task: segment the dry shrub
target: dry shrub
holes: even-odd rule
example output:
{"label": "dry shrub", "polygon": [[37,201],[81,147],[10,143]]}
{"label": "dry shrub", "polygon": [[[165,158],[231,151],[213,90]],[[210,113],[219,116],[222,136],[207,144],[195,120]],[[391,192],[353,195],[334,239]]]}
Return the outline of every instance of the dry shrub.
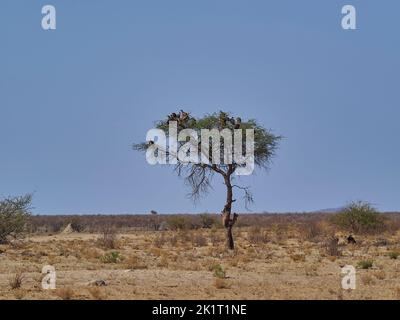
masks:
{"label": "dry shrub", "polygon": [[222,243],[222,239],[218,233],[218,230],[216,228],[212,228],[210,234],[210,239],[212,246],[217,246]]}
{"label": "dry shrub", "polygon": [[294,254],[290,255],[290,258],[295,262],[305,262],[306,260],[306,258],[304,254]]}
{"label": "dry shrub", "polygon": [[89,287],[88,290],[91,296],[94,300],[104,300],[106,297],[106,295],[104,291],[98,287]]}
{"label": "dry shrub", "polygon": [[166,255],[162,255],[160,260],[157,265],[158,267],[167,268],[169,264],[168,257]]}
{"label": "dry shrub", "polygon": [[69,288],[70,287],[66,287],[64,288],[60,288],[55,290],[55,294],[60,298],[63,300],[71,300],[73,298],[75,293],[74,293],[73,289]]}
{"label": "dry shrub", "polygon": [[15,239],[11,241],[10,240],[8,244],[10,248],[17,250],[20,250],[26,248],[27,244],[24,240],[20,239]]}
{"label": "dry shrub", "polygon": [[168,240],[171,246],[176,247],[178,243],[178,236],[175,234],[173,234]]}
{"label": "dry shrub", "polygon": [[318,275],[317,270],[318,269],[316,264],[310,264],[305,266],[305,274],[308,276],[316,276]]}
{"label": "dry shrub", "polygon": [[165,237],[164,233],[162,233],[161,236],[156,236],[156,237],[153,241],[153,245],[158,248],[159,248],[163,247],[166,243],[167,241]]}
{"label": "dry shrub", "polygon": [[241,259],[237,256],[233,257],[229,260],[229,265],[233,267],[238,267],[240,260]]}
{"label": "dry shrub", "polygon": [[14,294],[15,299],[20,300],[24,298],[27,292],[25,290],[21,289],[18,289],[13,292]]}
{"label": "dry shrub", "polygon": [[338,242],[340,241],[335,237],[333,236],[329,238],[326,243],[326,251],[329,256],[336,257],[341,255],[341,251],[340,253]]}
{"label": "dry shrub", "polygon": [[164,253],[162,249],[158,248],[151,248],[150,251],[151,254],[157,257],[159,257],[163,255]]}
{"label": "dry shrub", "polygon": [[17,289],[21,288],[22,282],[24,278],[23,273],[19,271],[10,279],[9,284],[10,288],[14,290]]}
{"label": "dry shrub", "polygon": [[385,228],[386,232],[392,235],[396,234],[400,229],[400,220],[398,216],[396,215],[390,214],[385,221]]}
{"label": "dry shrub", "polygon": [[107,249],[116,249],[118,246],[117,237],[117,233],[116,228],[108,226],[105,226],[102,231],[102,235],[100,239],[99,240],[99,244],[103,247]]}
{"label": "dry shrub", "polygon": [[269,240],[266,232],[263,232],[261,228],[256,226],[257,227],[251,227],[248,233],[248,241],[253,244],[256,244],[267,243]]}
{"label": "dry shrub", "polygon": [[[105,227],[111,225],[120,230],[125,229],[144,230],[156,230],[151,220],[155,218],[159,219],[158,224],[166,226],[169,215],[146,215],[140,214],[138,215],[85,215],[79,216],[79,220],[85,226],[85,232],[93,233],[97,233]],[[257,226],[264,228],[276,225],[280,228],[307,223],[311,221],[317,221],[325,231],[324,234],[330,234],[332,230],[325,229],[325,225],[331,228],[337,228],[330,222],[331,214],[319,213],[306,214],[302,213],[274,214],[268,212],[264,214],[248,214],[241,216],[235,227],[246,227]],[[49,232],[56,232],[65,224],[66,220],[70,220],[71,216],[53,215],[51,216],[41,215],[30,217],[29,231],[38,233]],[[387,218],[385,222],[385,227],[395,231],[400,229],[400,213],[389,214],[382,214]],[[198,215],[188,215],[181,215],[186,221],[188,228],[198,227],[202,227],[202,218]],[[221,228],[221,223],[218,218],[217,222],[210,228]],[[179,228],[186,224],[174,221],[172,224]]]}
{"label": "dry shrub", "polygon": [[274,236],[274,242],[277,244],[282,244],[288,237],[288,224],[286,223],[280,223],[278,224],[274,224],[272,228],[272,229]]}
{"label": "dry shrub", "polygon": [[192,244],[197,247],[200,247],[207,246],[207,240],[201,233],[197,233],[193,238],[192,240]]}
{"label": "dry shrub", "polygon": [[385,271],[381,270],[377,270],[379,271],[375,271],[374,274],[375,278],[377,278],[379,280],[384,280],[386,278],[386,274]]}
{"label": "dry shrub", "polygon": [[244,263],[242,264],[246,264],[254,260],[253,259],[251,256],[245,255],[241,255],[243,256],[238,257],[239,262]]}
{"label": "dry shrub", "polygon": [[84,257],[89,260],[99,259],[100,258],[102,254],[101,253],[98,249],[94,248],[86,248],[83,252]]}
{"label": "dry shrub", "polygon": [[191,235],[185,228],[184,230],[180,230],[178,234],[179,238],[182,243],[186,243],[190,241],[191,239]]}
{"label": "dry shrub", "polygon": [[375,281],[373,277],[369,274],[365,274],[361,276],[362,283],[365,285],[370,285],[375,284]]}
{"label": "dry shrub", "polygon": [[131,255],[124,260],[124,264],[126,268],[131,270],[140,269],[147,269],[147,266],[135,255]]}
{"label": "dry shrub", "polygon": [[319,237],[323,235],[323,230],[318,222],[314,221],[310,221],[310,222],[300,225],[300,233],[302,238],[307,241],[318,241]]}
{"label": "dry shrub", "polygon": [[338,256],[331,256],[331,255],[327,257],[328,260],[332,262],[336,261],[337,257]]}
{"label": "dry shrub", "polygon": [[214,286],[218,289],[226,289],[230,288],[230,286],[226,279],[218,278],[217,277],[214,281]]}

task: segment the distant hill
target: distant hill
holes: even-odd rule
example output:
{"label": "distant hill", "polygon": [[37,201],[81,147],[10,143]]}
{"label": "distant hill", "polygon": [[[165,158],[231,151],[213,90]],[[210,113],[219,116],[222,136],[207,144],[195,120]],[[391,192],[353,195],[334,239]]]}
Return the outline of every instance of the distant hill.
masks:
{"label": "distant hill", "polygon": [[316,210],[311,213],[336,213],[340,212],[345,208],[343,207],[339,207],[337,208],[329,208],[317,210]]}

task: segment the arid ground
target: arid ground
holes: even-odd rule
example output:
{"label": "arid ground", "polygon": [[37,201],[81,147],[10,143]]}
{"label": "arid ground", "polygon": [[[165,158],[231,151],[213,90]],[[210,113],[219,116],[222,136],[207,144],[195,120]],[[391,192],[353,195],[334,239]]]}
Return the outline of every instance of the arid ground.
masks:
{"label": "arid ground", "polygon": [[[31,234],[22,239],[0,246],[0,299],[7,299],[308,299],[400,299],[400,231],[393,231],[377,235],[354,235],[357,244],[347,244],[342,233],[337,246],[329,240],[334,230],[322,219],[301,224],[291,223],[287,221],[258,226],[239,226],[233,229],[237,248],[233,251],[226,250],[224,244],[224,229],[215,227],[158,231],[144,230],[115,229],[101,232],[53,232]],[[341,269],[344,265],[353,265],[356,269],[356,290],[343,290],[341,284],[342,276]],[[41,282],[44,276],[41,272],[44,265],[53,265],[56,270],[56,290],[43,290]]]}

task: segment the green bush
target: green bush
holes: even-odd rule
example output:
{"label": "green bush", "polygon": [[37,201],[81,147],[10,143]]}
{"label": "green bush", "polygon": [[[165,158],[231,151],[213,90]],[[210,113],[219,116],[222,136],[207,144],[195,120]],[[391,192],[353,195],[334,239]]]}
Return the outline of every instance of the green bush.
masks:
{"label": "green bush", "polygon": [[216,224],[217,221],[216,220],[212,215],[208,214],[200,214],[201,224],[202,224],[202,228],[212,228],[212,226]]}
{"label": "green bush", "polygon": [[6,198],[0,201],[0,243],[5,243],[8,241],[8,237],[17,237],[23,232],[26,225],[31,214],[30,211],[31,207],[32,195],[28,194],[28,195],[10,198]]}
{"label": "green bush", "polygon": [[400,257],[400,252],[398,251],[391,251],[393,252],[389,252],[389,254],[388,254],[391,259],[397,259],[398,257],[399,255]]}
{"label": "green bush", "polygon": [[115,251],[110,251],[112,252],[105,253],[102,257],[101,255],[100,260],[104,263],[117,263],[122,261],[122,258],[119,252]]}
{"label": "green bush", "polygon": [[376,209],[370,204],[366,202],[359,201],[357,202],[353,202],[348,205],[339,213],[335,215],[331,218],[331,222],[336,225],[344,229],[353,233],[373,233],[382,232],[385,226],[384,219]]}
{"label": "green bush", "polygon": [[213,265],[212,270],[213,268],[214,273],[214,277],[222,279],[226,278],[226,273],[222,266],[218,264],[217,265]]}
{"label": "green bush", "polygon": [[373,261],[371,260],[363,260],[358,262],[357,266],[362,269],[368,269],[372,268],[373,264]]}
{"label": "green bush", "polygon": [[188,222],[186,218],[182,216],[171,216],[167,218],[167,224],[169,229],[174,230],[178,230],[187,229],[188,225]]}

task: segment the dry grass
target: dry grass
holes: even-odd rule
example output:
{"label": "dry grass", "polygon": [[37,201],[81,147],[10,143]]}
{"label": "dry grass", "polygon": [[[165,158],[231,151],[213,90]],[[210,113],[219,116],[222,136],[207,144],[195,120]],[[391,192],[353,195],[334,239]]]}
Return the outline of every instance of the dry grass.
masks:
{"label": "dry grass", "polygon": [[375,284],[375,280],[372,275],[368,274],[365,274],[361,276],[361,279],[363,284],[369,286],[367,285],[371,285]]}
{"label": "dry grass", "polygon": [[[399,249],[400,233],[393,232],[376,235],[355,234],[357,245],[348,245],[342,241],[329,242],[334,231],[319,217],[290,217],[284,216],[251,217],[255,221],[243,219],[243,226],[234,228],[236,248],[233,252],[225,249],[225,230],[215,227],[208,229],[186,229],[159,231],[128,229],[123,225],[114,232],[104,232],[104,227],[96,233],[48,234],[30,235],[19,245],[6,244],[0,245],[0,299],[7,299],[192,299],[396,299],[400,299],[400,262],[395,254]],[[357,267],[357,289],[350,292],[341,290],[341,268],[344,264]],[[52,264],[57,270],[57,290],[41,290],[42,266]],[[104,279],[105,286],[93,286],[89,284]],[[22,271],[17,278],[15,269]],[[90,226],[85,226],[85,230],[91,230]],[[372,266],[368,265],[367,261],[372,261]],[[19,283],[15,287],[11,282]]]}
{"label": "dry grass", "polygon": [[306,256],[303,254],[294,254],[290,255],[290,258],[295,262],[305,262],[306,260]]}
{"label": "dry grass", "polygon": [[75,293],[73,289],[68,287],[66,287],[64,288],[56,289],[55,292],[56,296],[57,296],[63,300],[70,300],[74,298]]}
{"label": "dry grass", "polygon": [[21,287],[24,277],[23,273],[19,271],[10,279],[9,284],[10,288],[13,290],[21,288]]}
{"label": "dry grass", "polygon": [[168,257],[166,255],[162,255],[158,263],[157,264],[158,267],[163,268],[168,268],[169,262]]}
{"label": "dry grass", "polygon": [[141,260],[138,256],[134,255],[132,255],[125,259],[124,260],[124,264],[126,268],[131,270],[140,269],[146,269],[147,267]]}
{"label": "dry grass", "polygon": [[18,290],[14,290],[14,295],[15,299],[20,300],[21,300],[25,297],[27,292],[25,291],[27,290],[20,289],[16,289]]}
{"label": "dry grass", "polygon": [[318,271],[318,268],[316,264],[310,264],[305,266],[305,274],[308,276],[317,276],[318,274],[317,269]]}
{"label": "dry grass", "polygon": [[379,280],[383,280],[385,279],[387,275],[385,271],[381,270],[377,270],[379,271],[375,271],[374,274],[375,278],[377,278]]}
{"label": "dry grass", "polygon": [[217,278],[215,279],[214,280],[214,286],[218,289],[229,289],[230,287],[230,286],[227,280],[225,279]]}
{"label": "dry grass", "polygon": [[266,243],[270,241],[267,235],[267,232],[263,231],[260,227],[251,227],[248,233],[248,239],[249,243],[254,244],[261,244]]}
{"label": "dry grass", "polygon": [[206,238],[200,233],[196,233],[193,238],[192,243],[195,247],[202,247],[207,246],[208,242]]}
{"label": "dry grass", "polygon": [[106,299],[107,295],[106,294],[103,290],[98,287],[89,287],[88,289],[88,293],[89,291],[91,297],[95,300],[102,300]]}
{"label": "dry grass", "polygon": [[394,293],[394,299],[400,300],[400,287],[396,287],[398,288],[395,288]]}

